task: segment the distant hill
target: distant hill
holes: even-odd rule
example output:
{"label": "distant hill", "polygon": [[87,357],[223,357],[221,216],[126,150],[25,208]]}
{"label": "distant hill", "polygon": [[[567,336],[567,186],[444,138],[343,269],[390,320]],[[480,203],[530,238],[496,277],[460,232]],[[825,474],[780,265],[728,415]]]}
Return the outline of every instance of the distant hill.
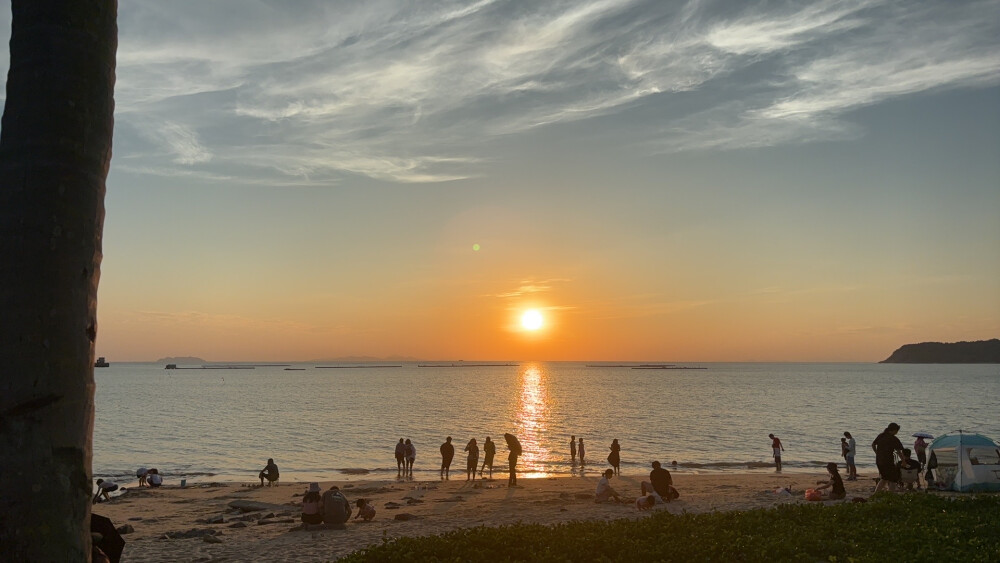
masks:
{"label": "distant hill", "polygon": [[904,345],[892,353],[890,357],[879,363],[1000,363],[1000,338],[983,341],[947,343],[931,342]]}
{"label": "distant hill", "polygon": [[155,362],[158,363],[186,364],[202,364],[209,363],[205,360],[197,357],[166,357],[160,359]]}

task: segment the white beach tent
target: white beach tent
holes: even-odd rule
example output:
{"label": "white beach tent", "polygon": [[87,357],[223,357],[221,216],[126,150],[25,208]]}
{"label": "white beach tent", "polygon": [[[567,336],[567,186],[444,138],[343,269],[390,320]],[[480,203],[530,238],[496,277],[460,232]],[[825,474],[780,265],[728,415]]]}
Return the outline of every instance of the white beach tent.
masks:
{"label": "white beach tent", "polygon": [[991,439],[979,434],[968,434],[961,432],[938,437],[928,447],[928,466],[933,476],[931,482],[936,484],[942,489],[962,492],[985,491],[1000,491],[1000,447]]}

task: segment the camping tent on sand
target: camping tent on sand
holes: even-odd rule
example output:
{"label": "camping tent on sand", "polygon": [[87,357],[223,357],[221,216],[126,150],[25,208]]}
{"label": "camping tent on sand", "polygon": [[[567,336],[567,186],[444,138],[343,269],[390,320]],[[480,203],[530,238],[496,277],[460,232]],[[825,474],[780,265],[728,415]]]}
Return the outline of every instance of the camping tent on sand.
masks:
{"label": "camping tent on sand", "polygon": [[928,481],[940,489],[962,492],[985,491],[1000,491],[1000,447],[991,439],[979,434],[968,434],[960,432],[938,437],[928,447],[928,469],[933,478]]}

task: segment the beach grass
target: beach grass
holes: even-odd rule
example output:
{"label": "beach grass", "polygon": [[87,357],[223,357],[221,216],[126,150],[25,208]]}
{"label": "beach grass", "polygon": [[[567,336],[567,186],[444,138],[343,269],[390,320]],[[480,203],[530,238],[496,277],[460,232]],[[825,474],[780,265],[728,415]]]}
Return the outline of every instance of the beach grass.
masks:
{"label": "beach grass", "polygon": [[663,511],[642,519],[601,522],[573,522],[549,526],[524,524],[466,529],[435,536],[395,539],[342,558],[342,562],[407,561],[802,561],[856,562],[892,559],[911,561],[1000,561],[1000,495],[954,496],[931,494],[882,494],[860,503],[789,505],[757,510],[674,515]]}

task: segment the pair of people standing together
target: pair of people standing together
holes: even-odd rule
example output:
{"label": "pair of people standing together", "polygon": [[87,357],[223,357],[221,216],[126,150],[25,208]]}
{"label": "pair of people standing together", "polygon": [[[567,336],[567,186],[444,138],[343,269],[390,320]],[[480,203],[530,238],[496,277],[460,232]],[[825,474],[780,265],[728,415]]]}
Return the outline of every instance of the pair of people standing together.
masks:
{"label": "pair of people standing together", "polygon": [[395,447],[395,458],[397,462],[398,476],[403,475],[407,475],[412,476],[412,468],[415,460],[416,450],[410,439],[406,439],[400,438]]}

